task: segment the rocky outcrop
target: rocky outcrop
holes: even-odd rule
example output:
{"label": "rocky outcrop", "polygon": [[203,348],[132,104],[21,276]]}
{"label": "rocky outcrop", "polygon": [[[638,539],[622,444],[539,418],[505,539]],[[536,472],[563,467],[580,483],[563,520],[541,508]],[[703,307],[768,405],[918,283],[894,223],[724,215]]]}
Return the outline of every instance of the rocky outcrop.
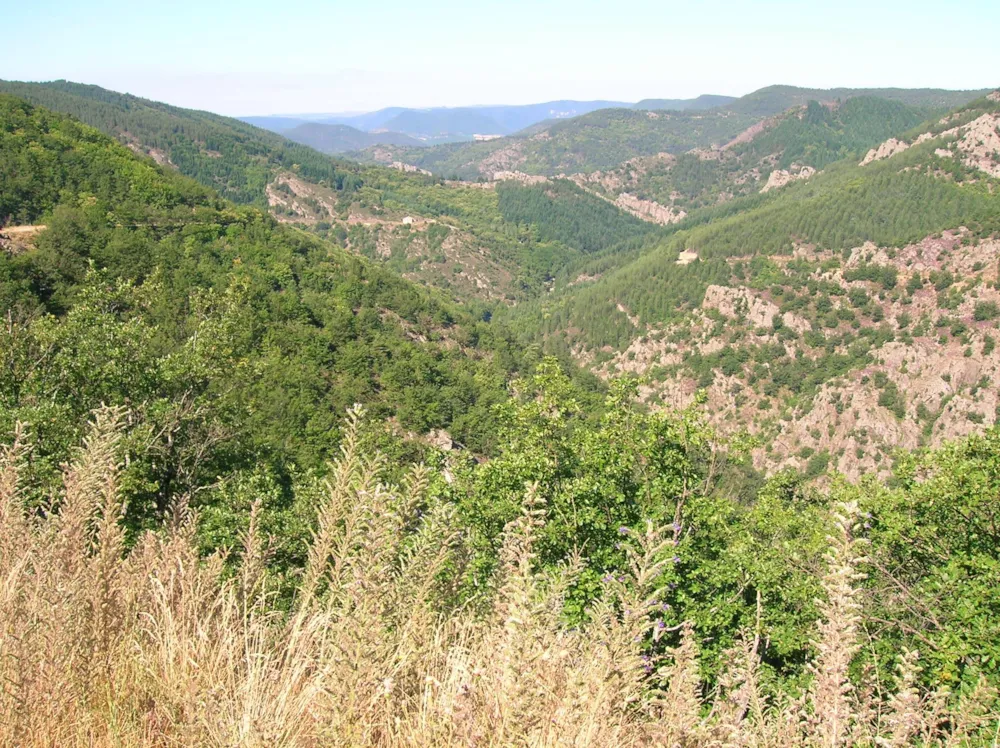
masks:
{"label": "rocky outcrop", "polygon": [[516,171],[516,167],[525,162],[526,158],[523,152],[523,146],[520,142],[516,142],[491,152],[477,165],[480,173],[492,179],[496,173]]}
{"label": "rocky outcrop", "polygon": [[642,219],[663,225],[676,223],[684,219],[687,215],[685,211],[669,206],[665,206],[654,201],[641,199],[629,193],[621,193],[614,202],[616,206],[625,211]]}
{"label": "rocky outcrop", "polygon": [[909,148],[910,144],[894,138],[890,138],[876,148],[870,149],[859,165],[865,166],[875,161],[882,160],[893,156]]}
{"label": "rocky outcrop", "polygon": [[492,174],[491,179],[494,181],[515,181],[527,185],[543,184],[549,181],[547,177],[543,176],[531,175],[518,171],[499,171]]}
{"label": "rocky outcrop", "polygon": [[793,165],[791,170],[775,170],[771,172],[765,185],[760,192],[765,193],[773,189],[781,188],[794,181],[808,179],[817,173],[814,167]]}
{"label": "rocky outcrop", "polygon": [[1000,177],[1000,113],[986,113],[967,125],[947,132],[958,136],[956,146],[963,155],[963,161],[969,166],[980,170],[994,177]]}
{"label": "rocky outcrop", "polygon": [[410,173],[418,173],[430,176],[432,172],[415,166],[398,161],[392,161],[389,166],[400,171]]}
{"label": "rocky outcrop", "polygon": [[742,132],[730,141],[722,146],[721,150],[725,151],[733,148],[738,145],[752,141],[757,136],[774,125],[780,118],[772,117],[756,123]]}
{"label": "rocky outcrop", "polygon": [[46,225],[23,225],[21,226],[9,226],[5,228],[0,228],[0,249],[13,254],[17,254],[32,247],[38,234],[46,229]]}
{"label": "rocky outcrop", "polygon": [[780,317],[784,325],[801,334],[810,329],[809,323],[804,319],[790,313],[781,314],[779,308],[771,302],[756,296],[747,288],[710,285],[706,290],[703,302],[703,308],[715,308],[721,315],[734,319],[744,319],[753,326],[759,328],[773,328],[775,317]]}
{"label": "rocky outcrop", "polygon": [[[1000,177],[1000,113],[988,112],[966,124],[955,127],[936,134],[927,131],[919,136],[912,145],[917,145],[932,139],[956,138],[955,147],[965,164],[995,177]],[[884,142],[876,149],[871,149],[860,163],[861,166],[893,156],[911,147],[911,144],[893,138]],[[939,147],[934,153],[940,157],[947,157],[956,155],[952,151]]]}

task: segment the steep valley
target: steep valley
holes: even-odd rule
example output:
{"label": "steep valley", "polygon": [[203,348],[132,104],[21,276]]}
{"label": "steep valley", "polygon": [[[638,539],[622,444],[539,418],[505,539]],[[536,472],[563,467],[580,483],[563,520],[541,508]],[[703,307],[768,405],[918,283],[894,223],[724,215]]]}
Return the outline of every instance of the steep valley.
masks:
{"label": "steep valley", "polygon": [[[754,464],[769,473],[789,467],[814,477],[833,469],[855,480],[868,473],[889,474],[895,450],[931,446],[980,430],[1000,420],[996,340],[1000,333],[1000,243],[1000,190],[994,174],[1000,155],[997,93],[871,149],[868,156],[818,164],[827,170],[772,191],[756,187],[758,194],[694,213],[634,259],[602,258],[581,267],[579,276],[547,298],[515,312],[514,320],[605,378],[629,374],[643,377],[640,396],[654,407],[682,408],[703,400],[711,421],[726,433],[752,435]],[[742,141],[743,149],[780,127],[771,124]],[[661,157],[670,168],[678,161]]]}
{"label": "steep valley", "polygon": [[[134,149],[240,200],[266,208],[278,222],[308,231],[415,283],[437,289],[514,329],[526,345],[537,344],[607,380],[625,374],[641,377],[640,399],[650,407],[682,408],[703,399],[710,421],[724,433],[753,436],[753,465],[768,474],[788,467],[814,477],[833,469],[855,479],[866,473],[888,474],[895,449],[939,445],[997,422],[997,243],[997,93],[943,115],[947,96],[932,92],[882,98],[860,90],[823,104],[780,88],[726,103],[724,109],[677,113],[604,110],[556,123],[521,140],[421,149],[430,153],[483,153],[489,180],[467,183],[420,173],[425,162],[376,167],[326,157],[243,123],[70,84],[8,84],[9,89],[92,122]],[[567,132],[579,140],[583,160],[605,168],[566,176],[533,166],[523,144],[560,142]],[[654,140],[651,148],[620,136],[634,126],[660,132],[681,150]],[[396,149],[382,146],[385,158],[403,158]]]}

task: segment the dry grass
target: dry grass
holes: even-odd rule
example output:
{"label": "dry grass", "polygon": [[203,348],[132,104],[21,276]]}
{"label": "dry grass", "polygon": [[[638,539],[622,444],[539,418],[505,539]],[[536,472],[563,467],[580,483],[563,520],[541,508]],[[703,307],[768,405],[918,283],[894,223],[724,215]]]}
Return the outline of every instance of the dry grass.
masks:
{"label": "dry grass", "polygon": [[654,526],[635,539],[628,583],[612,582],[585,626],[570,629],[560,623],[561,599],[580,565],[571,562],[557,574],[539,575],[533,563],[535,537],[544,518],[544,502],[529,488],[521,518],[507,527],[495,592],[480,606],[450,608],[449,580],[464,554],[459,532],[449,507],[426,496],[426,476],[417,470],[402,488],[382,484],[379,459],[359,455],[352,418],[340,460],[333,466],[326,501],[318,510],[316,534],[291,612],[275,611],[266,575],[268,544],[258,533],[260,506],[254,507],[237,574],[225,574],[222,557],[199,559],[194,542],[194,517],[180,507],[175,525],[145,536],[125,553],[116,457],[121,413],[98,411],[87,440],[65,472],[64,488],[46,512],[24,513],[17,478],[28,450],[23,433],[0,456],[0,744],[21,746],[188,745],[252,746],[333,745],[726,746],[980,744],[995,725],[990,691],[985,686],[956,708],[946,692],[922,694],[914,686],[920,661],[914,651],[900,658],[897,693],[877,700],[847,678],[861,614],[853,591],[859,575],[858,545],[851,537],[854,507],[845,506],[831,541],[823,620],[818,623],[814,686],[801,698],[777,702],[764,700],[757,681],[759,637],[750,634],[733,652],[719,691],[706,700],[698,675],[696,637],[684,626],[679,647],[660,661],[649,656],[649,641],[659,638],[657,578],[668,538]]}

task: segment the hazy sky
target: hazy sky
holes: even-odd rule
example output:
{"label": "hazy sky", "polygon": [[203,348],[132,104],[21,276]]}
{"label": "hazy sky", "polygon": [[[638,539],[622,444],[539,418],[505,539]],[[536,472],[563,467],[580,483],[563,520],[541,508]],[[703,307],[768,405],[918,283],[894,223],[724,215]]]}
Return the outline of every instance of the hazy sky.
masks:
{"label": "hazy sky", "polygon": [[0,0],[0,78],[24,80],[69,79],[230,115],[371,110],[390,105],[415,106],[529,103],[561,98],[626,100],[689,97],[704,93],[739,95],[775,82],[814,87],[871,86],[974,88],[1000,86],[1000,0],[953,0],[949,3],[914,0],[767,1],[581,0],[355,0],[237,1]]}

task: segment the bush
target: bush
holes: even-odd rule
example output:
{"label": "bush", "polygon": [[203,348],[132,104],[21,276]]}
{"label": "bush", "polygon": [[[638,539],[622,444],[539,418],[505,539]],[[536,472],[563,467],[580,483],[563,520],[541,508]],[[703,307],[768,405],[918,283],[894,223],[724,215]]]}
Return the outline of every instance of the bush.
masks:
{"label": "bush", "polygon": [[985,321],[992,320],[1000,316],[1000,306],[994,302],[980,301],[975,304],[973,316],[976,321]]}

